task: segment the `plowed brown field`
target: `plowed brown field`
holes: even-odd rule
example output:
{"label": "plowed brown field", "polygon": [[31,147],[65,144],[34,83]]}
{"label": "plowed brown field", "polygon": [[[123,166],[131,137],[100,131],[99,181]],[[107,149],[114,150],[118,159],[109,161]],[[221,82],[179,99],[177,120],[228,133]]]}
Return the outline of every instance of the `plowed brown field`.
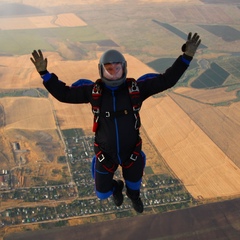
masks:
{"label": "plowed brown field", "polygon": [[160,240],[193,240],[197,239],[204,240],[223,240],[227,239],[234,240],[238,240],[240,236],[240,226],[239,213],[240,199],[235,199],[235,200],[212,204],[205,205],[193,208],[160,214],[141,216],[135,216],[134,218],[118,219],[112,221],[81,225],[77,226],[51,229],[40,231],[20,233],[10,235],[5,237],[4,240],[40,240],[42,239],[61,240],[69,239],[74,240],[84,239],[115,240],[131,239],[148,240],[162,239]]}

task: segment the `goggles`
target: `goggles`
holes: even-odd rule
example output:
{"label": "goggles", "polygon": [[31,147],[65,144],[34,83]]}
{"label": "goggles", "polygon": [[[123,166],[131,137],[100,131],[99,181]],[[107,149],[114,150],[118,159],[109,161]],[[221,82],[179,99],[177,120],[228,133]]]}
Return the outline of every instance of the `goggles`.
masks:
{"label": "goggles", "polygon": [[103,74],[104,78],[108,79],[109,80],[117,80],[121,78],[123,74],[123,68],[122,63],[108,63],[106,64],[102,64]]}

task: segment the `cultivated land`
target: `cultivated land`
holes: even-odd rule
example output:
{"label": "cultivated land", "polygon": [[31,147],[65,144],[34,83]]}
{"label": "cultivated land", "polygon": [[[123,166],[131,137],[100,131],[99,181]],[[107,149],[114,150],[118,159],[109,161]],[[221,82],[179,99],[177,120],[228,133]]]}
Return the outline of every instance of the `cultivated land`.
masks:
{"label": "cultivated land", "polygon": [[[214,198],[238,195],[240,192],[239,180],[240,182],[240,169],[226,155],[206,133],[189,117],[188,112],[183,111],[178,105],[178,100],[176,102],[168,96],[160,99],[162,100],[150,98],[145,105],[145,109],[142,113],[143,117],[143,125],[147,132],[152,142],[161,154],[175,174],[181,179],[188,190],[194,198]],[[211,119],[215,117],[215,111],[206,111],[197,113],[206,116]],[[187,108],[185,99],[180,103]],[[158,116],[164,116],[162,119],[158,119]],[[239,129],[234,129],[237,133]],[[214,132],[214,135],[219,133]]]}
{"label": "cultivated land", "polygon": [[3,26],[2,30],[7,30],[28,29],[35,29],[46,28],[67,27],[84,26],[88,25],[74,14],[70,13],[66,14],[60,14],[53,16],[46,16],[26,17],[12,18],[8,19],[4,18],[0,19],[0,25]]}
{"label": "cultivated land", "polygon": [[[202,1],[193,0],[183,1],[110,1],[104,4],[100,1],[42,1],[33,5],[32,1],[26,0],[20,6],[27,10],[30,5],[38,14],[28,13],[22,16],[15,14],[0,18],[0,84],[0,148],[1,170],[7,169],[14,176],[12,187],[19,189],[38,186],[48,186],[47,182],[68,184],[75,177],[67,162],[59,163],[59,157],[65,156],[67,148],[61,131],[80,127],[85,134],[91,136],[92,114],[89,105],[77,105],[60,103],[44,91],[41,81],[29,59],[31,50],[41,48],[48,59],[50,71],[58,74],[59,78],[69,85],[80,78],[94,80],[98,78],[97,66],[99,57],[104,50],[113,47],[123,52],[128,62],[128,75],[137,78],[143,74],[156,71],[163,66],[149,67],[151,62],[160,58],[175,59],[180,53],[180,47],[183,41],[181,32],[186,34],[189,30],[199,32],[207,48],[200,48],[196,57],[196,61],[174,89],[146,100],[141,110],[143,147],[148,157],[146,173],[144,177],[144,183],[149,191],[148,178],[152,175],[165,174],[171,176],[181,182],[193,198],[193,204],[230,199],[235,199],[216,205],[208,205],[161,215],[150,215],[137,218],[138,226],[144,226],[151,221],[152,227],[147,235],[142,233],[137,226],[132,226],[132,232],[126,227],[128,219],[111,221],[107,224],[111,229],[122,224],[124,227],[118,229],[126,233],[118,239],[133,239],[139,231],[139,239],[151,239],[159,237],[163,239],[195,239],[194,235],[202,239],[219,239],[224,236],[229,239],[239,239],[240,224],[235,213],[239,211],[238,199],[240,192],[240,150],[238,146],[240,140],[239,109],[240,74],[239,47],[239,8],[230,1],[225,5],[206,4]],[[55,231],[36,233],[7,236],[11,232],[49,227],[47,220],[41,225],[36,224],[1,228],[3,239],[31,239],[42,234],[52,239],[60,239],[60,235],[65,239],[69,229],[65,229],[59,236]],[[38,204],[49,205],[47,200],[37,203],[24,201],[16,198],[5,201],[2,196],[0,200],[0,211],[17,207],[32,207]],[[112,220],[117,217],[114,213],[104,215],[100,214],[92,218],[87,215],[83,218],[67,218],[67,225],[77,225],[82,223]],[[233,27],[234,41],[225,39],[219,35],[217,29],[209,29],[203,26],[208,25],[227,25]],[[229,73],[222,83],[218,86],[218,77],[210,67],[212,61]],[[192,88],[191,84],[201,76],[206,86],[210,78],[216,85],[210,88]],[[107,235],[100,231],[97,224],[92,236],[100,236],[100,239],[110,239],[108,228],[104,225]],[[89,225],[74,228],[75,234],[86,232],[86,239]],[[158,212],[157,208],[151,207],[145,214]],[[69,203],[78,198],[74,195],[65,199]],[[160,221],[157,217],[164,218],[160,225],[163,230],[157,231]],[[169,23],[166,28],[155,23]],[[58,200],[51,204],[57,209]],[[190,220],[191,215],[199,218]],[[20,149],[16,148],[16,143],[20,144]],[[209,210],[215,214],[209,216]],[[218,219],[212,226],[213,219]],[[83,190],[79,188],[75,193]]]}

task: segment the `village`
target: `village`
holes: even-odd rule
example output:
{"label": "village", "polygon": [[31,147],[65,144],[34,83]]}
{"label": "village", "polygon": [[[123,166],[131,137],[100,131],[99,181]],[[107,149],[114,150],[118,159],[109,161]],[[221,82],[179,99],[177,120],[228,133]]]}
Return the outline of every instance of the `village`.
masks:
{"label": "village", "polygon": [[[67,220],[73,218],[92,216],[103,214],[115,214],[119,217],[131,216],[133,209],[130,201],[125,195],[125,201],[121,207],[116,207],[111,198],[103,201],[96,198],[94,188],[94,180],[91,174],[91,162],[93,154],[93,136],[82,136],[79,129],[63,130],[65,145],[67,146],[65,160],[62,156],[59,161],[64,162],[68,162],[72,177],[71,181],[67,184],[52,185],[48,184],[41,186],[31,187],[13,188],[11,179],[14,179],[9,170],[1,170],[0,179],[1,180],[0,203],[10,201],[20,201],[24,202],[24,206],[19,207],[14,207],[6,209],[0,213],[1,219],[0,226],[14,225],[41,222]],[[148,168],[146,175],[145,173],[142,185],[142,198],[147,212],[162,212],[174,209],[184,208],[188,206],[192,203],[191,195],[187,192],[179,181],[171,176],[165,175],[159,175],[151,174]],[[21,151],[21,147],[18,143],[14,143],[13,148],[15,152]],[[116,177],[121,178],[121,173],[118,169]]]}

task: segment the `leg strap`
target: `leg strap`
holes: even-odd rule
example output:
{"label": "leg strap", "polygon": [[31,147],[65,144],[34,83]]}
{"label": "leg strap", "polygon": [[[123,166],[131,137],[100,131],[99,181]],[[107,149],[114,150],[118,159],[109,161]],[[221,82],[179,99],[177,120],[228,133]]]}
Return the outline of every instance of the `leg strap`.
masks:
{"label": "leg strap", "polygon": [[134,164],[141,153],[142,146],[142,142],[141,138],[140,138],[138,143],[136,145],[133,151],[128,160],[123,163],[122,166],[124,168],[129,168]]}
{"label": "leg strap", "polygon": [[94,149],[96,154],[96,158],[108,172],[114,173],[117,167],[117,164],[111,162],[110,160],[106,159],[105,155],[100,149],[98,144],[96,143],[94,143]]}

